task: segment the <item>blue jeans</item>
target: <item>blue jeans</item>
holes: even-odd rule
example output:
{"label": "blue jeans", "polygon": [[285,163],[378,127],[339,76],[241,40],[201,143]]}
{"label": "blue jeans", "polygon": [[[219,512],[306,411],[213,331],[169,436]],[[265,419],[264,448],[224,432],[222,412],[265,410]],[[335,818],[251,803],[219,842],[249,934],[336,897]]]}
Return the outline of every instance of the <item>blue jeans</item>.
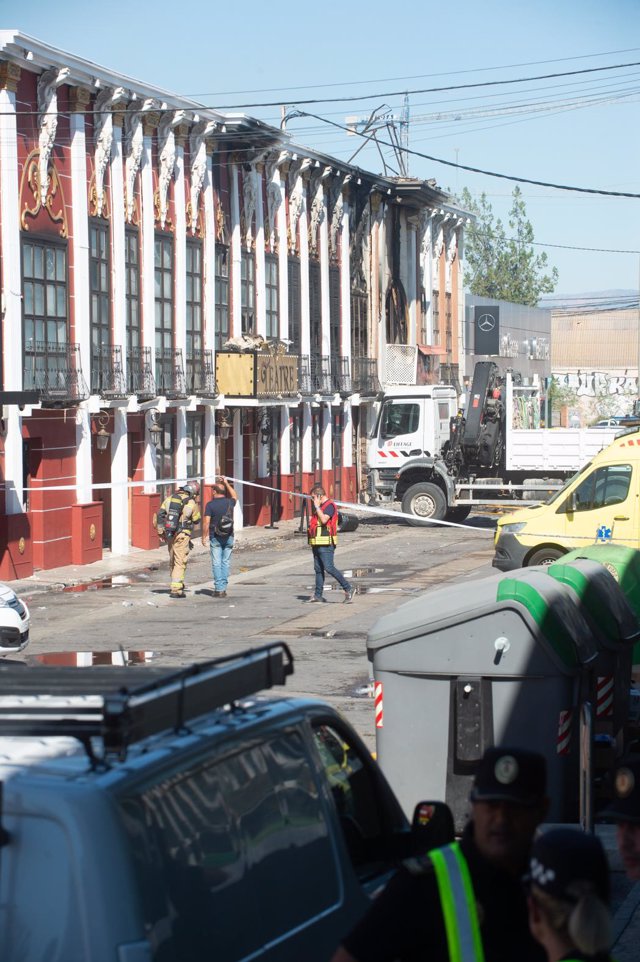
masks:
{"label": "blue jeans", "polygon": [[212,533],[210,536],[210,549],[212,572],[215,590],[220,591],[226,590],[229,576],[231,556],[235,538],[231,535],[225,538],[220,538],[216,535]]}
{"label": "blue jeans", "polygon": [[340,571],[334,566],[334,558],[335,546],[331,545],[312,546],[314,560],[315,582],[315,598],[322,598],[325,574],[330,575],[335,579],[344,591],[349,591],[351,586]]}

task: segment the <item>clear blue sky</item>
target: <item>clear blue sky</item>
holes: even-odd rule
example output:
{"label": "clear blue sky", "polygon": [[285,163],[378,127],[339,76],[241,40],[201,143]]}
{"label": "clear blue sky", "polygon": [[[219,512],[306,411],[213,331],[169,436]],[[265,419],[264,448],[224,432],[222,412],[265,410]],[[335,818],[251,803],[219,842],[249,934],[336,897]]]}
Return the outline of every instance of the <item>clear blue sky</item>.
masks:
{"label": "clear blue sky", "polygon": [[[115,0],[97,7],[75,0],[54,3],[37,0],[0,0],[0,23],[118,71],[218,107],[272,101],[296,105],[301,99],[374,95],[351,103],[319,103],[300,108],[342,124],[348,116],[364,117],[383,102],[399,115],[403,98],[389,92],[510,79],[640,61],[640,0],[541,0],[527,5],[505,0],[461,0],[449,5],[429,0],[390,3],[382,0],[346,0],[341,4],[269,4],[255,0],[235,3]],[[640,194],[640,66],[618,70],[503,86],[435,93],[410,93],[410,148],[445,160],[540,181]],[[536,241],[561,246],[640,250],[640,200],[573,193],[521,184]],[[637,290],[640,283],[640,255],[589,252],[548,248],[549,261],[561,271],[557,292],[570,294],[620,288]],[[496,214],[506,220],[514,184],[411,156],[410,174],[435,179],[444,188],[485,192]],[[287,128],[296,141],[347,160],[359,141],[317,120],[291,119]],[[378,152],[368,148],[354,162],[374,171],[382,170]],[[281,110],[246,106],[243,111],[278,125]],[[525,105],[523,114],[505,112],[517,104]]]}

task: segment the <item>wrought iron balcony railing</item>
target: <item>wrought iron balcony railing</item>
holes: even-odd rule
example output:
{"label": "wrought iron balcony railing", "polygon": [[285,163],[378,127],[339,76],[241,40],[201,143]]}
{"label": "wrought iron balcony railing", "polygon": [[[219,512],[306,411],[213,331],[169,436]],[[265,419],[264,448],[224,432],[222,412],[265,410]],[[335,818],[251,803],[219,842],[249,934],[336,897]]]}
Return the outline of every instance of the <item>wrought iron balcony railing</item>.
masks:
{"label": "wrought iron balcony railing", "polygon": [[184,398],[188,396],[186,386],[186,380],[181,349],[156,350],[156,381],[158,393],[170,399]]}
{"label": "wrought iron balcony railing", "polygon": [[381,385],[378,376],[378,363],[376,358],[362,357],[357,357],[352,360],[353,370],[353,391],[363,395],[374,395],[381,391]]}
{"label": "wrought iron balcony railing", "polygon": [[127,358],[127,368],[128,392],[137,396],[140,401],[150,400],[158,396],[153,370],[151,347],[132,347],[129,352]]}
{"label": "wrought iron balcony railing", "polygon": [[205,350],[199,353],[187,356],[187,389],[189,394],[207,398],[213,398],[217,396],[213,351]]}
{"label": "wrought iron balcony railing", "polygon": [[332,393],[330,360],[329,356],[315,357],[310,357],[306,355],[301,355],[299,361],[299,378],[300,392],[307,395]]}
{"label": "wrought iron balcony railing", "polygon": [[82,373],[80,358],[79,345],[29,340],[25,345],[24,362],[24,390],[35,390],[39,392],[42,405],[46,407],[57,407],[70,406],[88,398],[89,390]]}
{"label": "wrought iron balcony railing", "polygon": [[332,355],[331,360],[331,376],[332,390],[337,393],[347,395],[352,392],[352,384],[351,380],[349,358],[345,356]]}
{"label": "wrought iron balcony railing", "polygon": [[91,368],[91,388],[92,394],[97,394],[104,398],[120,399],[128,396],[126,381],[122,361],[122,351],[120,346],[109,346],[103,345],[98,349],[94,349],[92,353]]}

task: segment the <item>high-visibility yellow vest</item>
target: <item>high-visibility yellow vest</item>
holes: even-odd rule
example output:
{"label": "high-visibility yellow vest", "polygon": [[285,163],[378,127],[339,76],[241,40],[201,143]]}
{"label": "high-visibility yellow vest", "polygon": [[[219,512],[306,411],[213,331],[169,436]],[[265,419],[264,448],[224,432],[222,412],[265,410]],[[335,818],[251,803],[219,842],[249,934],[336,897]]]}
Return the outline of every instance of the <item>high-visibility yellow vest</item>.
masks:
{"label": "high-visibility yellow vest", "polygon": [[445,927],[450,962],[484,962],[484,954],[474,891],[467,862],[458,843],[455,843],[430,851],[428,855],[434,867]]}

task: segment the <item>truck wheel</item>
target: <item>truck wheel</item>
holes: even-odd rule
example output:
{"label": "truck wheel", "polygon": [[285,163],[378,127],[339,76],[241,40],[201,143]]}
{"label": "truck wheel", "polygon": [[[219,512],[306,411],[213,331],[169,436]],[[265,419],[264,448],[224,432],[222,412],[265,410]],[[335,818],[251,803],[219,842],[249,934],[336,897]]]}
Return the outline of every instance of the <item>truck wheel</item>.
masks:
{"label": "truck wheel", "polygon": [[354,515],[339,511],[338,514],[338,531],[341,533],[355,531],[359,525],[359,518],[355,515]]}
{"label": "truck wheel", "polygon": [[530,558],[527,566],[544,565],[549,565],[551,564],[563,556],[564,552],[559,549],[551,547],[542,548],[535,552]]}
{"label": "truck wheel", "polygon": [[406,514],[410,514],[414,516],[413,520],[407,520],[410,525],[419,526],[429,519],[440,521],[444,519],[447,510],[445,497],[440,488],[432,483],[425,482],[412,485],[406,492],[402,500],[402,511]]}
{"label": "truck wheel", "polygon": [[469,515],[471,511],[471,506],[458,506],[448,509],[445,516],[445,520],[459,523],[464,521]]}

